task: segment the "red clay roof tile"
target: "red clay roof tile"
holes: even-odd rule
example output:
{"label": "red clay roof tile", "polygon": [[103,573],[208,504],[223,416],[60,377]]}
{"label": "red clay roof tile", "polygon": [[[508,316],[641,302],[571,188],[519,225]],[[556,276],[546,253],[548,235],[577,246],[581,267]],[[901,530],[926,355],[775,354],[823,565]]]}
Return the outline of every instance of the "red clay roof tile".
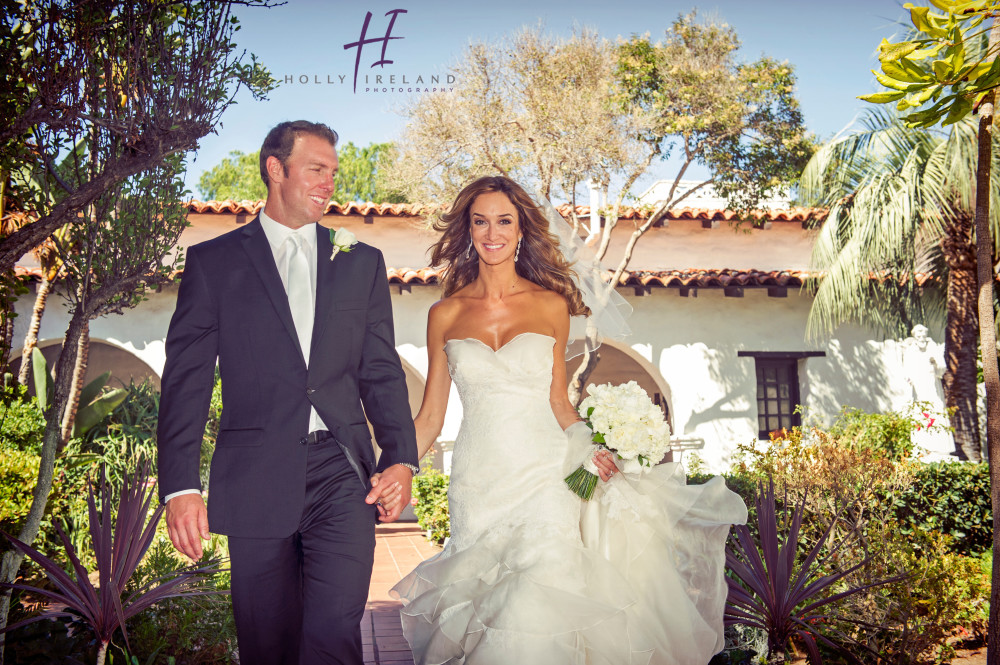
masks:
{"label": "red clay roof tile", "polygon": [[[354,214],[388,217],[421,217],[433,215],[439,211],[439,207],[404,203],[349,202],[345,203],[330,202],[327,209],[327,214],[349,215]],[[193,200],[186,203],[188,211],[198,213],[257,214],[263,206],[263,201],[236,200],[212,201],[201,201]],[[798,207],[778,210],[760,211],[754,214],[754,218],[777,222],[793,222],[820,221],[824,219],[827,211],[823,209]],[[707,220],[731,221],[739,217],[736,212],[729,210],[684,207],[672,210],[667,215],[667,220]],[[620,219],[645,219],[650,211],[640,208],[626,207],[620,210]],[[590,206],[576,206],[577,216],[590,217]],[[572,209],[568,203],[557,207],[562,216],[568,216]]]}
{"label": "red clay roof tile", "polygon": [[[619,285],[624,287],[635,286],[701,288],[752,287],[784,287],[799,288],[811,278],[822,277],[822,273],[799,270],[777,271],[696,269],[692,268],[681,270],[646,271],[628,271],[624,273]],[[386,270],[389,284],[434,285],[440,282],[444,270],[428,267],[416,269],[391,267]],[[15,276],[24,278],[41,279],[41,268],[35,267],[15,266]],[[933,277],[926,273],[918,273],[916,277],[918,285],[924,286],[933,281]],[[869,275],[872,279],[884,282],[891,278],[884,272]],[[610,279],[612,272],[608,271],[604,279]]]}

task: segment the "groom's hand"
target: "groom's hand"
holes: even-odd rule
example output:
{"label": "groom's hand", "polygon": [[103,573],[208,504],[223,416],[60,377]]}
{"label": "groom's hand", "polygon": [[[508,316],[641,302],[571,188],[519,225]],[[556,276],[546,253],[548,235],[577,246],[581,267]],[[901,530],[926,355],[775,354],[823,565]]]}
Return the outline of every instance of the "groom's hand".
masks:
{"label": "groom's hand", "polygon": [[201,540],[209,540],[209,532],[206,507],[202,496],[196,492],[173,497],[166,503],[166,519],[169,537],[175,548],[195,561],[201,559],[203,552]]}
{"label": "groom's hand", "polygon": [[377,504],[379,509],[379,520],[385,523],[393,522],[398,518],[406,504],[410,502],[412,482],[412,472],[408,468],[397,464],[389,467],[380,474],[376,474],[371,478],[372,488],[365,500],[367,504]]}

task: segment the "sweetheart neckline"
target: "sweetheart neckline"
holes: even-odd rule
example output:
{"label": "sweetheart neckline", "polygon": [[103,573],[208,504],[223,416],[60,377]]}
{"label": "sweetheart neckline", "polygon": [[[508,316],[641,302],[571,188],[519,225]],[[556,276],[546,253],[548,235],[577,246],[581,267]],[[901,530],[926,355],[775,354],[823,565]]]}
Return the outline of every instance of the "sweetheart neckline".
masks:
{"label": "sweetheart neckline", "polygon": [[521,337],[527,335],[534,335],[551,339],[555,343],[556,339],[551,335],[530,331],[526,331],[516,335],[496,349],[479,339],[474,337],[458,338],[449,339],[445,341],[445,346],[453,342],[470,341],[477,342],[484,347],[490,350],[495,354],[497,354],[516,340]]}

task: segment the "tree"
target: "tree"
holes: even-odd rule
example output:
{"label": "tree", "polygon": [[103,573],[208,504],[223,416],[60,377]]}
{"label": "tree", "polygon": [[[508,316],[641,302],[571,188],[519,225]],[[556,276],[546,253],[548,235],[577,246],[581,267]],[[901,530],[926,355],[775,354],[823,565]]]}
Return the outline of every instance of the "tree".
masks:
{"label": "tree", "polygon": [[[41,273],[41,279],[36,288],[36,296],[31,318],[22,348],[21,363],[17,381],[23,385],[27,385],[32,363],[31,359],[32,351],[37,345],[38,338],[41,322],[53,282],[57,279],[61,266],[54,242],[47,240],[32,251],[40,263]],[[57,230],[54,235],[60,234],[64,230]]]}
{"label": "tree", "polygon": [[[756,206],[764,192],[796,178],[812,152],[793,91],[795,80],[791,66],[766,58],[742,65],[735,56],[740,44],[734,30],[721,22],[698,23],[694,13],[677,17],[659,44],[638,35],[614,45],[585,30],[563,40],[547,36],[538,29],[523,30],[498,43],[472,43],[454,71],[465,84],[454,92],[420,96],[404,110],[409,123],[398,145],[399,157],[385,173],[388,183],[414,200],[446,204],[464,184],[476,176],[499,173],[536,187],[543,197],[562,193],[571,203],[571,223],[578,228],[582,222],[575,215],[577,190],[588,181],[596,182],[611,205],[602,211],[604,226],[588,229],[598,260],[604,260],[624,202],[632,193],[632,187],[657,158],[667,158],[676,151],[683,161],[667,198],[644,217],[635,220],[623,255],[617,259],[607,289],[617,285],[628,266],[636,241],[688,196],[711,183],[729,199],[731,206],[745,212]],[[578,402],[587,376],[598,359],[588,352],[570,385],[571,398]],[[691,190],[682,192],[677,188],[690,166],[704,165],[711,175]]]}
{"label": "tree", "polygon": [[[63,266],[62,293],[71,302],[70,320],[55,371],[53,395],[48,404],[39,471],[31,508],[17,539],[30,545],[36,536],[52,484],[55,455],[74,418],[83,366],[76,361],[85,350],[90,319],[137,305],[146,290],[170,280],[178,260],[164,261],[187,222],[180,200],[182,192],[183,153],[214,128],[238,88],[245,84],[261,95],[271,84],[270,74],[258,64],[243,65],[231,38],[238,25],[230,13],[233,4],[267,5],[260,1],[226,2],[168,1],[60,3],[53,0],[19,3],[15,12],[5,14],[0,32],[0,54],[16,66],[0,80],[13,96],[0,103],[13,112],[11,123],[0,128],[0,169],[13,180],[21,207],[33,213],[35,219],[0,241],[0,264],[7,272],[22,253],[51,236]],[[10,551],[3,555],[0,581],[13,582],[24,554]],[[10,598],[9,591],[0,599],[0,629],[6,624]],[[43,172],[37,188],[18,174]],[[61,239],[52,233],[63,226],[67,230]]]}
{"label": "tree", "polygon": [[236,150],[229,153],[229,156],[201,175],[198,182],[198,189],[204,200],[246,200],[257,201],[265,199],[267,194],[266,186],[261,178],[259,166],[259,150],[248,155]]}
{"label": "tree", "polygon": [[[379,169],[395,154],[391,143],[374,143],[360,149],[349,141],[338,148],[339,170],[335,181],[336,187],[331,199],[340,202],[354,201],[384,203],[405,202],[405,198],[399,193],[385,187],[378,178]],[[268,192],[260,176],[259,150],[249,154],[233,151],[218,164],[202,174],[198,184],[198,188],[205,200],[264,200]]]}
{"label": "tree", "polygon": [[[7,0],[0,24],[0,59],[6,64],[0,77],[0,114],[5,120],[0,129],[0,175],[11,180],[20,208],[34,214],[32,221],[0,240],[0,274],[10,275],[17,260],[65,224],[93,218],[83,212],[108,189],[172,156],[196,148],[200,139],[211,131],[243,85],[259,96],[271,88],[274,80],[252,57],[247,65],[232,38],[239,25],[230,13],[234,4],[267,6],[267,0],[183,0],[126,2],[122,0],[28,0],[20,3]],[[88,179],[70,184],[60,173],[56,163],[84,138],[107,146]],[[46,175],[38,189],[16,179],[27,163]]]}
{"label": "tree", "polygon": [[397,156],[392,143],[373,143],[361,148],[356,147],[352,142],[347,142],[338,151],[339,167],[333,199],[337,201],[352,201],[384,203],[399,203],[408,201],[403,194],[385,186],[378,176],[380,171]]}
{"label": "tree", "polygon": [[[5,368],[9,363],[14,330],[14,320],[17,315],[14,306],[20,294],[28,290],[19,280],[0,277],[0,368]],[[21,214],[1,214],[0,219],[0,237],[16,231],[22,225],[25,216]],[[0,211],[3,211],[3,183],[0,179]]]}
{"label": "tree", "polygon": [[[915,38],[893,44],[884,39],[880,47],[881,72],[873,71],[879,83],[890,90],[861,97],[873,103],[897,102],[897,109],[908,114],[905,119],[912,126],[929,127],[941,122],[946,125],[954,124],[974,112],[978,113],[975,213],[979,330],[987,408],[987,438],[991,483],[991,497],[994,519],[994,551],[1000,550],[1000,370],[997,363],[993,243],[989,223],[991,206],[993,129],[997,88],[1000,84],[1000,21],[1000,2],[993,0],[960,1],[952,0],[932,0],[932,4],[944,14],[932,13],[929,8],[907,4],[916,33]],[[1000,662],[1000,557],[994,557],[993,562],[987,657],[988,663]],[[987,21],[992,21],[986,49],[967,48],[977,43],[987,31]]]}
{"label": "tree", "polygon": [[[814,246],[813,264],[824,275],[809,286],[815,293],[809,321],[810,335],[827,334],[845,321],[858,321],[890,336],[903,336],[916,324],[944,313],[946,370],[944,381],[946,405],[955,411],[951,421],[958,450],[966,459],[980,460],[980,438],[977,404],[977,371],[976,258],[972,230],[974,214],[975,188],[968,174],[975,170],[975,127],[969,119],[958,122],[948,132],[907,128],[897,114],[874,111],[862,118],[862,127],[823,146],[811,160],[800,181],[799,196],[804,203],[830,208]],[[928,273],[945,288],[920,287],[915,274]]]}
{"label": "tree", "polygon": [[[57,278],[61,269],[61,264],[56,246],[52,238],[64,239],[69,227],[67,225],[55,231],[50,238],[45,240],[32,251],[39,263],[41,271],[41,279],[36,288],[36,296],[31,318],[22,348],[21,364],[18,376],[18,382],[27,385],[32,363],[32,352],[37,344],[37,336],[52,285]],[[31,190],[41,189],[44,183],[45,173],[38,170],[37,165],[29,163],[21,167],[18,180],[28,185]],[[63,159],[60,169],[65,171],[68,165],[77,157],[72,153]],[[55,203],[49,200],[49,204]]]}
{"label": "tree", "polygon": [[[64,241],[54,243],[63,265],[62,293],[70,303],[70,319],[55,370],[52,394],[44,412],[46,423],[41,452],[39,472],[29,513],[17,538],[30,545],[37,536],[51,489],[56,455],[71,432],[83,376],[77,357],[85,351],[89,321],[99,316],[136,306],[146,290],[170,281],[181,259],[164,262],[187,223],[185,210],[181,204],[183,163],[179,156],[172,156],[160,166],[132,176],[119,186],[106,192],[91,207],[92,220],[88,223],[71,225]],[[12,549],[3,555],[0,582],[13,583],[24,554]],[[9,591],[0,600],[0,629],[6,624],[10,598]]]}

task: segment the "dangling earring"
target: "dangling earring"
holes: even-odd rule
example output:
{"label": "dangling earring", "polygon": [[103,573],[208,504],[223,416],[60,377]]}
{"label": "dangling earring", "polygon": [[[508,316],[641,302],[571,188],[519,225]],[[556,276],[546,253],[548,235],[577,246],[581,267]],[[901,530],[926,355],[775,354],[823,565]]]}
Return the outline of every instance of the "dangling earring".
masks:
{"label": "dangling earring", "polygon": [[473,250],[473,243],[470,237],[470,240],[468,248],[466,254],[466,258],[467,260],[471,258]]}
{"label": "dangling earring", "polygon": [[515,253],[514,260],[515,264],[518,260],[522,242],[523,238],[523,237],[519,238]]}

